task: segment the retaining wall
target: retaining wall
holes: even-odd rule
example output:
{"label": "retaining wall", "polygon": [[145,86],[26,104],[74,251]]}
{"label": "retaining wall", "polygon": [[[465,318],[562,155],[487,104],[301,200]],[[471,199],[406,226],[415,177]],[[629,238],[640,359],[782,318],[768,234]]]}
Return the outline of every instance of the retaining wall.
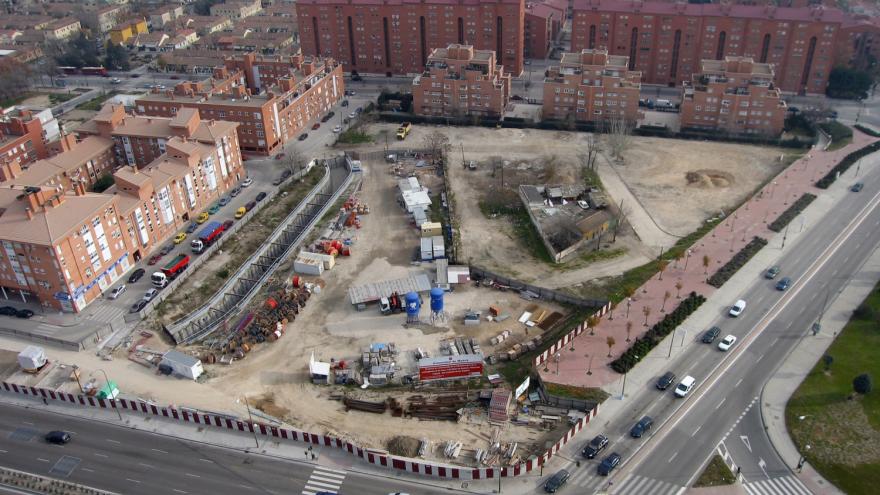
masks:
{"label": "retaining wall", "polygon": [[58,392],[47,389],[2,382],[0,390],[19,395],[37,397],[76,406],[105,409],[117,409],[121,413],[139,414],[231,430],[258,434],[264,437],[290,441],[299,441],[321,446],[341,449],[370,464],[419,475],[445,479],[464,480],[496,479],[500,477],[516,477],[538,470],[580,432],[598,413],[598,405],[584,418],[580,419],[551,447],[540,456],[511,467],[474,468],[427,462],[422,460],[395,456],[363,448],[339,438],[253,422],[229,416],[203,412],[185,408],[175,408],[126,399],[104,399]]}
{"label": "retaining wall", "polygon": [[[553,356],[556,352],[561,350],[577,336],[583,333],[588,328],[585,320],[576,327],[561,338],[550,347],[534,358],[533,365],[538,366],[542,364]],[[591,316],[601,317],[609,311],[612,303],[609,301]]]}

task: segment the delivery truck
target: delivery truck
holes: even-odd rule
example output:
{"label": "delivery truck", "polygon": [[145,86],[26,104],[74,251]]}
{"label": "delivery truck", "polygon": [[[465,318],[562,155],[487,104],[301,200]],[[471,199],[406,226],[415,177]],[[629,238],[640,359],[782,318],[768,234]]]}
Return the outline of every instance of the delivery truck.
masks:
{"label": "delivery truck", "polygon": [[211,221],[202,229],[195,240],[191,241],[191,248],[193,253],[200,254],[209,247],[217,240],[221,237],[225,229],[222,223],[217,221]]}
{"label": "delivery truck", "polygon": [[188,267],[190,259],[189,255],[181,254],[175,257],[158,272],[154,272],[151,276],[151,281],[154,286],[162,288],[166,286],[170,280],[173,280]]}

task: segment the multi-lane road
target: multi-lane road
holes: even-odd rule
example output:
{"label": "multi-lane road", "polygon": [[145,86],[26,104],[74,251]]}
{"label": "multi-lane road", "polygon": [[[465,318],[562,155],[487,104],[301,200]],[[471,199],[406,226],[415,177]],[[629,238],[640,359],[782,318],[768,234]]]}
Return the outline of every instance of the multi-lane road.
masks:
{"label": "multi-lane road", "polygon": [[[607,452],[620,452],[626,461],[621,469],[609,479],[597,476],[594,462],[582,463],[582,468],[572,467],[573,476],[565,493],[593,492],[610,489],[613,494],[628,495],[643,493],[676,494],[693,482],[710,456],[717,451],[725,455],[741,468],[742,480],[750,494],[806,494],[810,492],[792,475],[791,468],[781,460],[766,435],[760,413],[759,398],[762,388],[800,339],[812,337],[811,329],[828,301],[832,301],[880,244],[880,171],[873,169],[865,175],[863,166],[865,189],[859,193],[849,193],[827,211],[822,219],[798,238],[783,257],[777,260],[783,271],[779,277],[790,276],[794,284],[786,291],[775,290],[775,282],[758,277],[738,294],[749,304],[740,318],[732,318],[722,312],[712,324],[722,328],[721,336],[732,334],[739,338],[730,353],[720,352],[716,344],[699,344],[670,363],[669,368],[681,378],[688,374],[698,379],[697,386],[686,400],[676,399],[670,391],[660,392],[650,382],[643,385],[624,412],[610,422],[604,433],[612,440]],[[629,428],[645,413],[655,418],[655,427],[651,434],[639,440],[628,437]],[[841,181],[845,184],[855,181],[851,170]],[[780,249],[778,242],[764,249]],[[689,335],[689,339],[698,339],[700,335]]]}
{"label": "multi-lane road", "polygon": [[[414,495],[431,495],[449,491],[436,489],[395,479],[371,476],[340,469],[327,468],[313,463],[297,462],[242,452],[42,411],[36,406],[30,409],[0,403],[0,464],[6,467],[39,475],[66,480],[118,493],[137,495],[176,494],[297,494],[310,495],[322,491],[349,495],[372,495],[404,492]],[[56,429],[71,432],[73,440],[67,445],[51,445],[43,440],[45,433]]]}

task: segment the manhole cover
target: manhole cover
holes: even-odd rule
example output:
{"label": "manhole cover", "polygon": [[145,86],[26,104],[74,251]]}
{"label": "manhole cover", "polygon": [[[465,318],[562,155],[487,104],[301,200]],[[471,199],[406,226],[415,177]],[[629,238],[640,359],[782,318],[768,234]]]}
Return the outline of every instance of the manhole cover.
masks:
{"label": "manhole cover", "polygon": [[40,433],[36,430],[31,428],[26,428],[18,428],[11,432],[8,438],[11,440],[15,440],[27,442],[31,440]]}
{"label": "manhole cover", "polygon": [[66,478],[74,471],[81,461],[81,459],[79,458],[68,456],[62,456],[50,470],[49,474]]}

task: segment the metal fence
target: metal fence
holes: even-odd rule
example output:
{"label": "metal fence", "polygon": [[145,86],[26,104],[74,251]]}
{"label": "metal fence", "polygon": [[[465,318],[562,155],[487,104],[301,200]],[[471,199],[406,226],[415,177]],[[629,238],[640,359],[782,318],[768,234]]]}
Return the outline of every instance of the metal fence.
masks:
{"label": "metal fence", "polygon": [[424,149],[416,149],[412,148],[404,149],[390,149],[370,152],[350,152],[352,159],[361,160],[380,160],[384,161],[388,155],[395,155],[401,158],[417,158],[422,156],[426,156],[430,154],[430,150]]}
{"label": "metal fence", "polygon": [[[326,174],[305,199],[287,217],[252,256],[240,267],[208,302],[185,317],[164,328],[177,344],[193,342],[203,338],[220,328],[225,327],[229,320],[248,304],[260,287],[285,259],[293,248],[297,246],[351,182],[353,176],[350,159],[344,156],[325,161]],[[334,177],[344,173],[343,177]]]}
{"label": "metal fence", "polygon": [[83,337],[80,341],[76,342],[68,340],[64,340],[49,336],[38,334],[28,331],[0,327],[0,333],[36,342],[53,345],[72,350],[77,351],[84,349],[86,341],[94,337],[94,334],[90,334]]}
{"label": "metal fence", "polygon": [[609,301],[603,300],[587,299],[581,298],[550,289],[540,287],[529,284],[471,265],[469,270],[473,279],[491,279],[502,285],[508,286],[516,290],[522,291],[527,290],[536,294],[542,299],[585,308],[600,308],[606,305]]}

